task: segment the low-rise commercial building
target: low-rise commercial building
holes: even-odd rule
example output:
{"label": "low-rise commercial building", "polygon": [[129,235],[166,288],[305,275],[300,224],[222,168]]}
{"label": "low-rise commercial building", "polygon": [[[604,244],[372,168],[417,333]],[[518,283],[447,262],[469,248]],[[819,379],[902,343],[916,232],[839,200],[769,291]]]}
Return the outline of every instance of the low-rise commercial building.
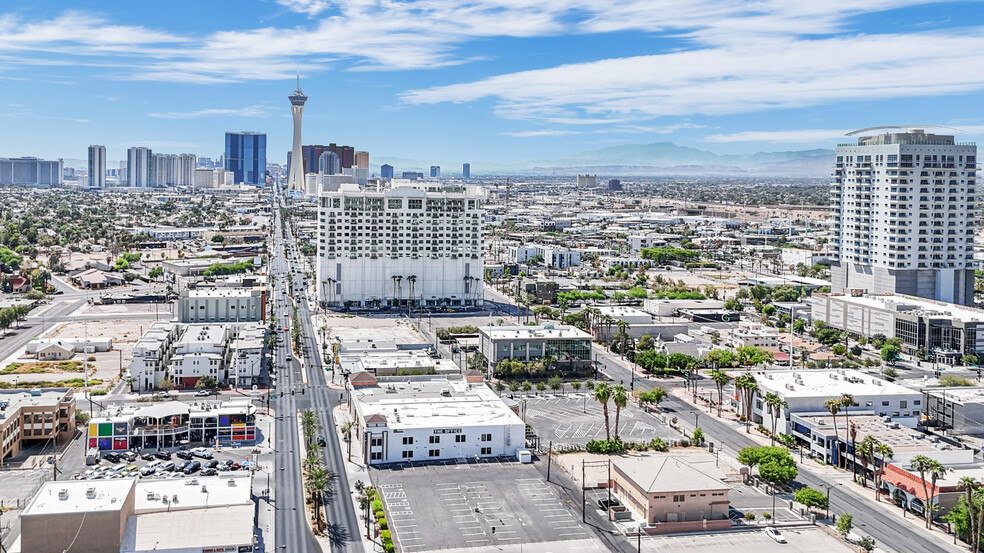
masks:
{"label": "low-rise commercial building", "polygon": [[778,329],[758,323],[746,321],[741,321],[736,328],[732,329],[728,334],[728,340],[729,344],[736,349],[743,347],[749,346],[761,348],[774,348],[778,346]]}
{"label": "low-rise commercial building", "polygon": [[71,388],[48,388],[31,390],[0,390],[0,461],[18,455],[24,446],[34,442],[52,440],[59,442],[71,438],[75,425],[75,396]]}
{"label": "low-rise commercial building", "polygon": [[255,286],[250,288],[208,287],[182,290],[178,303],[178,321],[185,323],[244,322],[261,322],[266,320],[267,288],[262,286]]}
{"label": "low-rise commercial building", "polygon": [[880,333],[888,338],[902,338],[904,350],[913,352],[921,348],[934,352],[938,359],[947,362],[956,362],[964,355],[984,355],[984,331],[978,331],[984,323],[984,310],[904,295],[859,296],[828,294],[815,294],[811,297],[813,321],[824,321],[828,326],[859,336],[869,337]]}
{"label": "low-rise commercial building", "polygon": [[532,362],[547,357],[554,358],[559,365],[586,365],[591,363],[592,339],[590,334],[574,326],[547,324],[532,326],[495,326],[479,327],[480,343],[479,349],[488,368],[494,368],[501,360],[508,359],[526,362]]}
{"label": "low-rise commercial building", "polygon": [[101,450],[152,449],[174,447],[183,442],[228,444],[234,442],[253,442],[256,438],[255,408],[249,401],[230,401],[213,408],[175,401],[165,401],[126,411],[114,416],[92,418],[88,425],[88,447]]}
{"label": "low-rise commercial building", "polygon": [[855,407],[841,407],[842,412],[847,411],[871,412],[882,417],[891,417],[893,421],[910,428],[915,428],[921,415],[923,398],[921,393],[883,379],[852,369],[788,371],[757,371],[753,373],[759,388],[753,401],[752,422],[761,423],[772,419],[763,400],[768,393],[774,393],[786,402],[787,406],[780,413],[777,432],[790,434],[789,413],[820,412],[825,411],[824,402],[831,398],[840,398],[847,393],[854,397]]}
{"label": "low-rise commercial building", "polygon": [[204,552],[252,552],[254,531],[250,476],[246,474],[230,474],[222,476],[159,480],[140,480],[132,478],[76,481],[54,481],[43,484],[21,513],[21,537],[16,553],[110,553],[118,551],[122,553],[166,552],[171,553]]}
{"label": "low-rise commercial building", "polygon": [[928,388],[923,391],[925,399],[925,406],[920,424],[942,430],[950,434],[977,436],[984,436],[984,389],[959,387],[957,388]]}
{"label": "low-rise commercial building", "polygon": [[654,455],[616,458],[612,462],[612,480],[613,491],[638,518],[645,521],[648,526],[645,530],[651,533],[662,533],[698,530],[730,529],[729,508],[729,486],[723,482],[724,474],[715,465],[714,456],[698,454],[668,455]]}
{"label": "low-rise commercial building", "polygon": [[367,372],[358,373],[349,379],[349,408],[356,423],[356,438],[362,443],[365,461],[372,465],[412,462],[503,457],[516,458],[519,451],[525,449],[525,423],[483,381],[482,373],[472,371],[459,378],[421,377],[377,378]]}

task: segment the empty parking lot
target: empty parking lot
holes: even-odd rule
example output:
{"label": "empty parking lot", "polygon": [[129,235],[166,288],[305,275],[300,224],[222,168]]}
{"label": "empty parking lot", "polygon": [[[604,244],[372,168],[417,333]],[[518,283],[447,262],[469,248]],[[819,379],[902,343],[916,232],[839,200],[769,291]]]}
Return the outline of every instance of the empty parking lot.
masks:
{"label": "empty parking lot", "polygon": [[689,553],[718,553],[725,551],[732,553],[837,553],[853,551],[843,543],[819,528],[807,527],[803,528],[784,528],[780,530],[789,543],[783,544],[776,543],[760,529],[695,535],[661,536],[643,537],[641,551],[648,552],[685,551]]}
{"label": "empty parking lot", "polygon": [[[606,438],[605,425],[602,405],[585,392],[562,395],[542,395],[516,398],[520,403],[526,422],[534,427],[542,442],[552,441],[555,447],[561,448],[565,445],[582,445],[591,440]],[[625,441],[647,442],[657,437],[665,439],[679,439],[679,434],[663,425],[653,416],[630,404],[621,411],[619,418],[619,436]],[[614,405],[609,403],[609,421],[614,436],[615,414]]]}
{"label": "empty parking lot", "polygon": [[389,524],[401,551],[416,552],[440,549],[497,546],[576,540],[584,540],[591,537],[588,529],[581,524],[580,517],[540,475],[532,465],[493,461],[467,464],[451,463],[380,470],[373,473],[373,480],[384,500]]}

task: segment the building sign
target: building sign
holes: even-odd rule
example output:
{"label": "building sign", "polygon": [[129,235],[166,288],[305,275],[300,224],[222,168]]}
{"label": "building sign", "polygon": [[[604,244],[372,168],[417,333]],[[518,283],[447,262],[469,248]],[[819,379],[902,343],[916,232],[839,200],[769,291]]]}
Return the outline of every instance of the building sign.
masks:
{"label": "building sign", "polygon": [[234,546],[229,546],[227,547],[208,547],[202,548],[202,553],[236,553],[238,549]]}
{"label": "building sign", "polygon": [[462,429],[458,428],[454,429],[447,428],[449,429],[433,429],[433,434],[458,434],[462,433]]}

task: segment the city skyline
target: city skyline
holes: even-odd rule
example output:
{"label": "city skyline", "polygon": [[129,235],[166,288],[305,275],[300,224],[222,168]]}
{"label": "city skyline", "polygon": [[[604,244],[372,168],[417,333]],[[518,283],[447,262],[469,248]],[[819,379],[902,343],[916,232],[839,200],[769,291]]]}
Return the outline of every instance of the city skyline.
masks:
{"label": "city skyline", "polygon": [[[476,3],[465,9],[445,1],[420,6],[296,0],[245,3],[232,13],[218,5],[194,5],[196,18],[183,17],[181,7],[144,6],[139,14],[120,6],[53,2],[1,12],[0,77],[5,83],[5,135],[0,138],[0,156],[85,159],[88,144],[106,144],[108,161],[125,159],[126,148],[138,146],[161,152],[219,156],[224,133],[248,129],[269,135],[268,162],[284,163],[291,146],[290,115],[282,103],[299,70],[311,102],[305,115],[305,142],[357,144],[378,159],[399,158],[480,163],[497,159],[550,159],[605,146],[669,141],[722,154],[835,147],[845,132],[865,126],[936,124],[961,128],[960,141],[984,137],[984,119],[977,112],[984,80],[981,74],[984,16],[979,2],[879,2],[846,7],[702,2],[681,8],[652,2],[614,6]],[[413,128],[413,141],[394,129]]]}

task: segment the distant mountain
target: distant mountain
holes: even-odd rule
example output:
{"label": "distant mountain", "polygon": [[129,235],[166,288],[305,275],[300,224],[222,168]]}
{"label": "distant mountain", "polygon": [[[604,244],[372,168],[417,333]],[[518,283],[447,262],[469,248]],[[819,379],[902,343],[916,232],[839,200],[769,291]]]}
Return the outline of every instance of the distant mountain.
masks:
{"label": "distant mountain", "polygon": [[[649,144],[630,144],[602,147],[558,159],[535,159],[508,164],[489,162],[472,161],[472,172],[476,174],[540,174],[569,175],[586,172],[607,175],[643,176],[680,175],[720,175],[820,177],[829,175],[835,151],[823,149],[794,151],[760,152],[752,154],[720,154],[667,142]],[[389,163],[395,167],[397,175],[404,170],[417,170],[426,172],[430,165],[441,165],[443,175],[460,173],[461,162],[439,161],[425,162],[410,159],[381,157],[374,159],[374,163]]]}

